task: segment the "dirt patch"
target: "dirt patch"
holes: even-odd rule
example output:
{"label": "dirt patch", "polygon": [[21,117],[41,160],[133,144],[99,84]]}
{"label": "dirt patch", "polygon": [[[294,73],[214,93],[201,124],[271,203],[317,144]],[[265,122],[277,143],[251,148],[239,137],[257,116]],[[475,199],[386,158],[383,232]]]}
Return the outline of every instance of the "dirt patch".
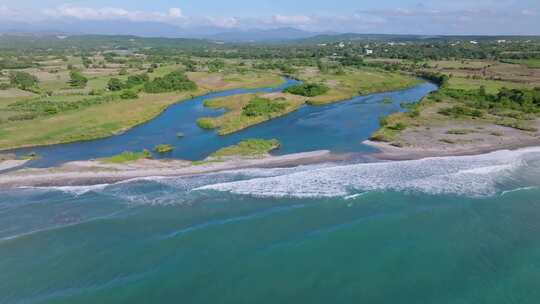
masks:
{"label": "dirt patch", "polygon": [[35,94],[30,92],[25,91],[18,89],[17,89],[11,88],[13,89],[4,90],[0,90],[0,98],[11,98],[30,97],[35,96]]}

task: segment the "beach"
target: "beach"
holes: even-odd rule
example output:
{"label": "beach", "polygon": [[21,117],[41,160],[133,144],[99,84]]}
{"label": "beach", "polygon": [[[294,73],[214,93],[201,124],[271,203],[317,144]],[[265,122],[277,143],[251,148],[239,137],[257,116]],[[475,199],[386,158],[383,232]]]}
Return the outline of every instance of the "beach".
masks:
{"label": "beach", "polygon": [[189,161],[175,160],[157,160],[145,159],[125,164],[111,164],[96,160],[70,162],[58,167],[39,169],[24,169],[7,173],[0,175],[0,188],[34,187],[69,186],[92,185],[114,183],[139,178],[159,176],[185,176],[249,168],[287,167],[326,162],[344,161],[351,158],[351,154],[334,154],[324,150],[318,151],[277,156],[268,155],[258,158],[229,158],[222,161],[218,161],[211,159],[195,164]]}

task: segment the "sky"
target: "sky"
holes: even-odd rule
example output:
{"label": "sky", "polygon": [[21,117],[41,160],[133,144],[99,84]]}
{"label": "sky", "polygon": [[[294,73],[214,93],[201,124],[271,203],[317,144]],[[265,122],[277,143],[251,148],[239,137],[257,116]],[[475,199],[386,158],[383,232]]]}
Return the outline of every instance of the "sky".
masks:
{"label": "sky", "polygon": [[507,34],[540,35],[540,0],[290,0],[184,0],[180,1],[164,0],[141,1],[115,0],[72,1],[58,0],[0,0],[0,20],[4,23],[22,23],[45,24],[49,22],[98,22],[102,21],[153,22],[184,28],[215,27],[225,30],[268,29],[284,27],[291,27],[314,32],[346,32],[369,33],[418,34]]}

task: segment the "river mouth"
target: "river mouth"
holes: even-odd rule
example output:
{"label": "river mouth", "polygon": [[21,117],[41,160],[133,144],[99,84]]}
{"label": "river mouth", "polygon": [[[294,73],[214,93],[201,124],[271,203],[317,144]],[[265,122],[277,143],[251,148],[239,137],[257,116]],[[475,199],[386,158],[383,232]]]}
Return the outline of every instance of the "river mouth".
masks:
{"label": "river mouth", "polygon": [[[371,153],[377,150],[362,143],[378,128],[379,117],[405,110],[401,107],[402,103],[416,102],[437,88],[435,84],[425,83],[408,89],[356,97],[349,100],[323,106],[305,106],[292,113],[226,136],[220,136],[213,130],[205,130],[198,127],[195,122],[200,117],[221,115],[225,110],[205,108],[203,104],[205,100],[220,97],[259,92],[277,92],[298,82],[288,78],[283,85],[273,88],[247,89],[237,89],[201,96],[172,105],[156,118],[119,135],[97,140],[40,147],[18,149],[12,152],[21,155],[33,152],[38,154],[40,158],[26,164],[30,167],[40,168],[57,166],[67,162],[107,157],[127,151],[141,151],[145,149],[151,150],[155,145],[166,144],[174,145],[174,151],[164,155],[156,155],[156,158],[168,158],[190,160],[201,160],[221,148],[235,144],[246,138],[277,139],[281,142],[281,148],[272,153],[278,155],[323,150],[328,150],[335,153]],[[177,133],[183,133],[183,137],[179,138]]]}

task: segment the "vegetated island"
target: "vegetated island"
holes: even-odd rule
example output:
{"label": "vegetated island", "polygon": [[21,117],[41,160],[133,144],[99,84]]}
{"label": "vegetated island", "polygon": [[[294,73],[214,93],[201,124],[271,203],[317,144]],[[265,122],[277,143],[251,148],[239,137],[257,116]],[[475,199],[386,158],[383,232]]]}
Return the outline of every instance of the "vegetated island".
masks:
{"label": "vegetated island", "polygon": [[420,80],[412,76],[371,68],[352,68],[333,70],[328,67],[324,69],[305,67],[296,72],[295,77],[305,82],[286,88],[282,93],[252,94],[237,95],[205,101],[205,106],[212,108],[224,108],[228,111],[221,116],[213,117],[205,117],[198,119],[197,123],[201,128],[210,129],[218,129],[219,135],[225,135],[236,132],[271,119],[285,115],[296,110],[305,104],[316,105],[322,105],[346,100],[358,95],[362,95],[408,88],[420,83]]}

